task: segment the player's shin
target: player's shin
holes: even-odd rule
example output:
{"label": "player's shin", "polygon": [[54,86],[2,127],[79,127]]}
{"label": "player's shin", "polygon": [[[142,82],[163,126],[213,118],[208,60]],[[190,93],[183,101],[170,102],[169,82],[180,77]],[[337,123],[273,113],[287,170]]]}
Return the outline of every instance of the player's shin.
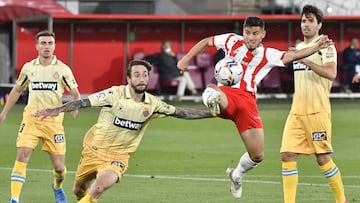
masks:
{"label": "player's shin", "polygon": [[25,183],[26,175],[26,171],[27,163],[16,161],[15,162],[11,176],[11,198],[16,200],[20,200],[19,199],[23,184]]}
{"label": "player's shin", "polygon": [[298,182],[298,175],[297,164],[294,160],[293,162],[282,162],[282,177],[283,187],[284,199],[284,203],[295,203],[296,197],[296,193]]}
{"label": "player's shin", "polygon": [[319,167],[324,174],[327,180],[330,188],[335,198],[337,203],[342,203],[346,201],[344,192],[344,188],[342,180],[340,171],[333,161],[334,160],[330,160],[329,162]]}
{"label": "player's shin", "polygon": [[65,166],[63,172],[59,173],[54,170],[53,169],[54,183],[54,188],[59,189],[57,188],[62,188],[62,185],[64,181],[67,171],[66,167]]}

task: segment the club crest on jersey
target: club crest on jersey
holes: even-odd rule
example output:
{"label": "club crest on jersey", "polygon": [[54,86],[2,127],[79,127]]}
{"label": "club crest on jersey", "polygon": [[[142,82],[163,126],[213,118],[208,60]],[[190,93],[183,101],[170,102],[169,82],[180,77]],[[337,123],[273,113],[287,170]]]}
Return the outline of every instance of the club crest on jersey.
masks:
{"label": "club crest on jersey", "polygon": [[143,116],[146,117],[148,117],[150,113],[148,108],[144,108],[143,112]]}
{"label": "club crest on jersey", "polygon": [[59,77],[59,74],[56,70],[54,74],[53,73],[53,78],[56,79],[60,78]]}
{"label": "club crest on jersey", "polygon": [[100,101],[104,99],[106,95],[104,92],[99,92],[99,93],[95,95],[95,97],[96,101]]}

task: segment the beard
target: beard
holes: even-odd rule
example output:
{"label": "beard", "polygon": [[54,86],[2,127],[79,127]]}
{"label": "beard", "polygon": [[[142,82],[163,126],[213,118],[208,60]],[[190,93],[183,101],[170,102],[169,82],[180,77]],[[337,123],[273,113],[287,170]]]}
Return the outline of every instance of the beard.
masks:
{"label": "beard", "polygon": [[147,89],[147,85],[137,85],[131,84],[131,87],[134,89],[135,93],[140,94],[144,93]]}

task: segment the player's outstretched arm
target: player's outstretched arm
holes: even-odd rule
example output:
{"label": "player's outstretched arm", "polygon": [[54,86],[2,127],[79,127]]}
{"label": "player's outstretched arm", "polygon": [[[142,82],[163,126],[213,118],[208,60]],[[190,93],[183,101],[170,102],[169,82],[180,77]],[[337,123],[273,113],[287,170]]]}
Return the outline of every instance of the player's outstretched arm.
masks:
{"label": "player's outstretched arm", "polygon": [[189,108],[175,107],[175,113],[172,115],[170,115],[177,118],[188,119],[196,119],[209,118],[213,117],[210,111],[201,110],[197,109]]}
{"label": "player's outstretched arm", "polygon": [[68,112],[76,110],[80,108],[90,107],[91,105],[90,101],[87,97],[86,99],[76,100],[68,102],[59,107],[50,109],[45,109],[37,111],[34,115],[36,117],[41,117],[41,119],[43,119],[49,116],[54,117],[58,115],[62,112]]}
{"label": "player's outstretched arm", "polygon": [[329,39],[327,35],[324,35],[318,40],[316,44],[310,47],[305,48],[300,50],[290,50],[286,52],[283,59],[283,63],[286,64],[287,64],[293,61],[304,58],[311,55],[316,52],[322,49],[329,47],[329,46],[334,44],[334,42],[330,39]]}
{"label": "player's outstretched arm", "polygon": [[182,58],[179,60],[177,65],[178,69],[182,72],[186,71],[189,64],[192,58],[193,58],[198,54],[202,52],[207,48],[210,46],[213,46],[212,37],[208,37],[203,39],[193,46],[189,52]]}
{"label": "player's outstretched arm", "polygon": [[360,74],[357,74],[353,77],[352,82],[353,83],[359,83],[360,81]]}

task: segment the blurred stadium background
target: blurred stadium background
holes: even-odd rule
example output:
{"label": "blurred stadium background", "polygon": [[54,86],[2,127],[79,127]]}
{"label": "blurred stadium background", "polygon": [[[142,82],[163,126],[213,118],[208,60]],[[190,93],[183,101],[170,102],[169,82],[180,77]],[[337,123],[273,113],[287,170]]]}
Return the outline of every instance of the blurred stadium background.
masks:
{"label": "blurred stadium background", "polygon": [[[16,79],[23,64],[30,59],[36,56],[33,40],[35,33],[44,29],[49,29],[55,31],[57,38],[57,45],[55,54],[71,67],[78,80],[81,93],[86,94],[106,88],[112,85],[125,82],[124,69],[127,63],[132,59],[153,56],[160,52],[161,42],[165,39],[171,40],[179,58],[193,46],[200,39],[219,33],[232,32],[241,33],[243,20],[249,15],[260,15],[265,19],[267,26],[267,35],[264,41],[265,45],[285,50],[294,44],[295,39],[301,36],[299,25],[299,12],[304,4],[314,4],[323,9],[325,16],[325,22],[321,32],[330,36],[335,42],[338,52],[338,66],[342,64],[342,52],[349,44],[349,38],[360,36],[360,2],[355,0],[345,0],[340,3],[332,0],[300,1],[292,0],[226,0],[222,1],[214,0],[193,1],[187,0],[105,0],[101,1],[89,0],[16,0],[0,0],[0,95],[4,96]],[[292,72],[281,68],[275,68],[262,82],[259,86],[259,98],[290,98],[293,91],[292,82]],[[215,49],[209,49],[195,58],[190,71],[197,89],[202,90],[207,83],[214,82],[213,69],[217,53]],[[171,96],[174,92],[176,84],[172,81],[160,83],[158,73],[155,68],[151,75],[150,91],[161,96]],[[341,70],[333,84],[332,97],[349,98],[359,98],[359,84],[352,87],[353,94],[347,94],[342,91],[342,84],[345,78],[346,71]],[[194,100],[193,96],[188,99]]]}
{"label": "blurred stadium background", "polygon": [[[350,37],[360,37],[360,1],[356,0],[257,0],[60,0],[0,0],[0,108],[14,83],[23,64],[36,56],[34,45],[34,37],[37,32],[44,29],[54,30],[57,37],[56,55],[71,67],[78,81],[80,92],[85,95],[114,85],[123,84],[125,80],[124,70],[127,63],[134,58],[145,58],[150,59],[160,51],[161,42],[165,39],[171,40],[179,58],[199,40],[218,33],[232,32],[241,33],[243,20],[249,15],[259,15],[266,20],[267,37],[263,40],[265,45],[284,50],[293,45],[296,38],[301,36],[299,25],[299,13],[303,5],[308,4],[316,5],[324,11],[325,19],[321,32],[328,35],[334,40],[338,53],[338,67],[342,64],[341,57],[342,51],[348,46]],[[218,119],[191,122],[172,119],[154,121],[154,126],[150,128],[138,152],[131,161],[128,175],[123,182],[104,194],[104,202],[232,202],[224,169],[230,165],[234,165],[244,149],[231,122]],[[264,121],[266,137],[266,160],[255,173],[250,174],[244,193],[243,202],[282,202],[279,149],[283,124],[289,109],[293,91],[292,82],[292,73],[275,67],[259,86],[259,105]],[[352,93],[344,92],[342,88],[345,72],[339,69],[338,76],[332,87],[335,156],[344,176],[345,188],[351,203],[360,201],[359,191],[360,179],[358,167],[360,163],[357,146],[360,142],[357,128],[358,124],[360,89],[359,84],[351,87]],[[23,105],[26,101],[26,91],[4,125],[0,127],[1,140],[0,145],[0,202],[7,202],[9,191],[9,175],[15,156],[15,137],[20,122]],[[82,137],[91,124],[96,120],[97,110],[82,110],[78,119],[73,120],[68,115],[65,121],[68,143],[67,165],[70,172],[66,182],[66,190],[71,200],[71,188],[74,172],[79,157]],[[24,187],[24,202],[48,202],[52,197],[50,187],[41,187],[49,183],[50,167],[47,156],[38,149],[29,166],[28,181]],[[301,160],[303,178],[300,175],[299,202],[332,202],[331,194],[312,158]],[[197,56],[193,62],[190,71],[198,90],[202,91],[207,83],[213,82],[213,71],[217,51],[213,49]],[[150,91],[165,99],[171,99],[175,92],[174,83],[160,84],[156,68],[151,74]],[[204,108],[200,97],[187,95],[185,101],[176,105]]]}

